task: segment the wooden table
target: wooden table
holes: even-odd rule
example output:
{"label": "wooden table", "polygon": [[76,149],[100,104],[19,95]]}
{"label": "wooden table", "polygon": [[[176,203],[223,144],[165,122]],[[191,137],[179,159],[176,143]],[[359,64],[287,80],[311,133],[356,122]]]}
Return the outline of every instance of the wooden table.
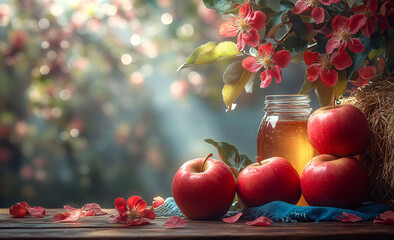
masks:
{"label": "wooden table", "polygon": [[[190,220],[183,228],[177,229],[164,229],[163,225],[167,218],[157,218],[151,224],[142,226],[124,227],[120,224],[107,224],[106,221],[109,215],[80,218],[78,223],[53,223],[51,219],[53,215],[64,212],[64,209],[48,209],[47,211],[50,215],[43,218],[33,218],[29,216],[22,218],[12,218],[9,214],[8,209],[0,209],[0,239],[72,239],[312,239],[316,238],[323,239],[394,239],[394,225],[381,225],[370,222],[352,223],[333,222],[315,223],[273,223],[269,226],[265,227],[261,226],[248,226],[242,221],[232,224],[228,224],[221,221],[196,221]],[[115,214],[117,210],[111,209],[105,209],[105,211],[111,214]]]}

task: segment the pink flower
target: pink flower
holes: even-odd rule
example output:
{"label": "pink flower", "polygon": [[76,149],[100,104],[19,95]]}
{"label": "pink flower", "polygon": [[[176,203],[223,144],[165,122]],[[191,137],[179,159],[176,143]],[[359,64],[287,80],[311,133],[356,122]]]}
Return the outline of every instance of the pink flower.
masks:
{"label": "pink flower", "polygon": [[312,10],[311,16],[315,21],[318,24],[323,22],[324,21],[325,13],[324,9],[319,6],[324,5],[328,6],[333,3],[337,3],[341,0],[301,0],[297,1],[292,11],[295,14],[299,14],[308,10]]}
{"label": "pink flower", "polygon": [[332,54],[331,56],[327,54],[321,54],[314,52],[308,51],[304,53],[304,61],[307,66],[307,77],[308,81],[316,81],[320,77],[321,80],[326,86],[331,87],[335,86],[338,80],[338,75],[337,71],[333,69],[333,65],[337,70],[342,70],[352,65],[352,60],[347,52],[345,51],[342,52],[338,51]]}
{"label": "pink flower", "polygon": [[237,42],[237,48],[240,52],[243,50],[246,44],[256,47],[260,41],[260,37],[257,31],[265,27],[265,23],[266,17],[264,13],[260,11],[253,11],[253,6],[249,3],[244,3],[239,11],[239,15],[227,22],[224,22],[220,27],[220,34],[224,37],[235,37],[238,33]]}
{"label": "pink flower", "polygon": [[149,224],[150,220],[154,220],[156,218],[156,214],[154,213],[153,208],[149,209],[146,209],[147,205],[145,201],[139,196],[131,196],[127,201],[122,198],[116,198],[114,202],[115,207],[119,214],[117,215],[111,215],[106,222],[111,223],[122,223],[128,226],[132,226]]}
{"label": "pink flower", "polygon": [[350,20],[344,16],[338,15],[334,17],[334,18],[331,24],[334,32],[326,36],[327,38],[330,37],[326,45],[326,51],[329,55],[338,47],[341,52],[345,50],[345,49],[349,44],[349,49],[355,53],[359,53],[365,50],[363,45],[360,40],[356,38],[352,38],[352,35],[358,32],[359,28],[350,24]]}
{"label": "pink flower", "polygon": [[353,85],[360,87],[368,83],[369,81],[370,80],[376,77],[376,72],[377,72],[375,67],[373,66],[367,66],[359,70],[359,76],[356,81],[357,82],[353,82]]}
{"label": "pink flower", "polygon": [[360,29],[363,35],[369,38],[375,31],[375,21],[379,25],[380,29],[385,31],[389,30],[390,26],[388,21],[386,17],[381,14],[376,12],[378,8],[378,4],[377,0],[367,0],[369,1],[364,0],[364,4],[360,6],[351,9],[352,12],[360,12],[349,17],[349,19],[351,28]]}
{"label": "pink flower", "polygon": [[254,73],[258,72],[262,68],[266,69],[260,74],[261,82],[260,87],[265,89],[271,82],[273,76],[277,82],[275,83],[280,83],[282,78],[281,69],[287,67],[291,60],[291,53],[287,50],[280,50],[274,54],[274,46],[270,43],[266,43],[268,44],[263,44],[258,47],[258,55],[255,57],[249,57],[245,58],[242,62],[242,66],[247,70]]}

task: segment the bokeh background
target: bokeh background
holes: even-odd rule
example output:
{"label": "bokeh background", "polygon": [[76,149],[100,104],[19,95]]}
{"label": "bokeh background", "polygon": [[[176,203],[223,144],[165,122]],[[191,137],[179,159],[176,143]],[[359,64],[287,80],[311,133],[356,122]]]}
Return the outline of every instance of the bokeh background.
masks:
{"label": "bokeh background", "polygon": [[[233,144],[243,153],[255,159],[257,129],[263,115],[264,95],[297,93],[303,82],[305,66],[292,64],[284,70],[282,84],[272,83],[267,89],[260,89],[257,77],[252,94],[243,93],[237,100],[237,109],[227,112],[221,97],[222,75],[228,62],[196,67],[176,72],[178,68],[195,48],[209,41],[219,42],[225,40],[217,33],[223,18],[214,11],[205,8],[201,0],[186,1],[166,0],[15,0],[11,1],[0,1],[0,139],[0,207],[7,208],[19,201],[26,201],[32,206],[59,207],[68,204],[79,207],[85,203],[96,202],[107,208],[113,207],[113,198],[140,195],[149,203],[154,196],[170,197],[173,176],[182,163],[191,158],[204,157],[212,151],[217,159],[216,149],[203,141],[208,138]],[[312,94],[312,108],[318,108],[316,98]]]}

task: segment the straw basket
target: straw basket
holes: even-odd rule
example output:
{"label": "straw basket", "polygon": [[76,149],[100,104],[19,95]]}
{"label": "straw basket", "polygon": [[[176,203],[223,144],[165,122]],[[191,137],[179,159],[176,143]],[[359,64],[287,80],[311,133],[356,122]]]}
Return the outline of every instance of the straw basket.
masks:
{"label": "straw basket", "polygon": [[370,199],[378,202],[385,203],[394,209],[394,77],[388,77],[388,78],[365,85],[358,91],[349,97],[346,97],[340,100],[340,104],[351,104],[357,107],[364,113],[367,118],[371,132],[369,143],[367,149],[357,157],[363,163],[367,170],[370,181]]}

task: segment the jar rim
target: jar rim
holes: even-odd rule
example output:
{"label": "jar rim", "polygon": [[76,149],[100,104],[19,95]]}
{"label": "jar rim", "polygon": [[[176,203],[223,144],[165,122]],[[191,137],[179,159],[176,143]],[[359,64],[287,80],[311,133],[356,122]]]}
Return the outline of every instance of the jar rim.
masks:
{"label": "jar rim", "polygon": [[309,95],[305,94],[286,94],[284,95],[267,95],[265,98],[265,103],[266,105],[264,109],[266,112],[287,113],[304,113],[309,114],[313,110],[312,109],[309,104],[311,100],[310,101]]}
{"label": "jar rim", "polygon": [[266,95],[265,100],[268,101],[294,101],[305,100],[309,100],[310,102],[310,98],[309,95],[305,94],[281,94],[279,95]]}

